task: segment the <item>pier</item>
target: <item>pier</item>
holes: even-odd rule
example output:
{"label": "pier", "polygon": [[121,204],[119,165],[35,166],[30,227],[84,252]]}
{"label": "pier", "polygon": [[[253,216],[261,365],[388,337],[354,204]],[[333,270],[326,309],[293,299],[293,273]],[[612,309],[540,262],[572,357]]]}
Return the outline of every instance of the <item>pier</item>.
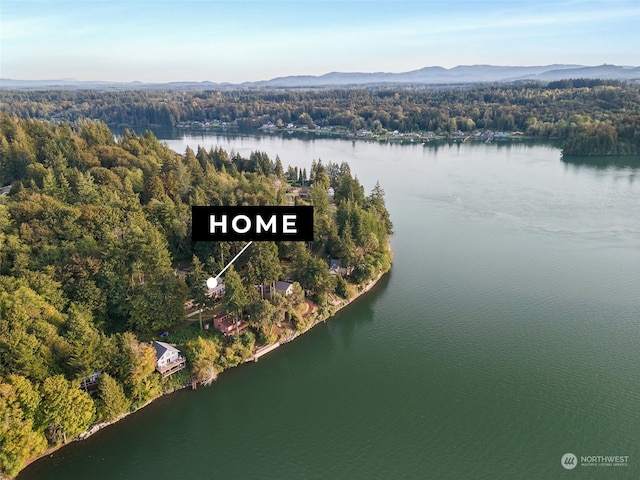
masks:
{"label": "pier", "polygon": [[280,346],[280,342],[276,342],[276,343],[259,348],[250,359],[251,360],[255,362],[257,362],[260,357],[274,350]]}

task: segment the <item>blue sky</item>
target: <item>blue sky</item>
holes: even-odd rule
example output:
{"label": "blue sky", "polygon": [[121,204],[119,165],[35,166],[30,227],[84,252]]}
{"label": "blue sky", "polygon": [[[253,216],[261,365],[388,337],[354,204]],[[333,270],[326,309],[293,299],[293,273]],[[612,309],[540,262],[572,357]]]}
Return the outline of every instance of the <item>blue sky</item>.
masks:
{"label": "blue sky", "polygon": [[401,72],[436,65],[448,68],[471,64],[515,65],[545,65],[554,63],[640,65],[640,0],[587,1],[583,0],[469,0],[407,1],[331,0],[263,1],[167,0],[0,0],[0,77],[16,79],[60,79],[157,82],[186,81],[242,82],[268,79],[280,76],[306,74],[318,75],[332,71]]}

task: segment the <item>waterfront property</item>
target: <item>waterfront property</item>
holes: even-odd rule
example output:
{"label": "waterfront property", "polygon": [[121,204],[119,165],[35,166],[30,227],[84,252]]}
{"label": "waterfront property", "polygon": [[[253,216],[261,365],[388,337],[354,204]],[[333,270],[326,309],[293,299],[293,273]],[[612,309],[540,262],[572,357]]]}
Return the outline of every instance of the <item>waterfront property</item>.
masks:
{"label": "waterfront property", "polygon": [[272,294],[272,290],[277,293],[281,295],[288,296],[293,293],[293,283],[285,281],[277,281],[273,286],[265,284],[256,285],[256,288],[260,291],[263,296],[267,296]]}
{"label": "waterfront property", "polygon": [[255,362],[256,362],[260,359],[259,358],[268,353],[274,350],[280,346],[280,341],[269,345],[266,345],[256,350],[254,354],[250,359]]}
{"label": "waterfront property", "polygon": [[171,375],[176,372],[186,368],[186,360],[179,350],[170,344],[164,342],[154,341],[153,346],[156,352],[156,370],[164,377]]}
{"label": "waterfront property", "polygon": [[339,259],[330,259],[329,270],[331,275],[337,275],[346,276],[347,274],[347,270],[346,268],[341,266],[341,263]]}
{"label": "waterfront property", "polygon": [[227,314],[228,315],[217,316],[213,318],[213,324],[216,329],[220,331],[226,336],[231,336],[235,334],[240,334],[248,329],[248,324],[244,321]]}
{"label": "waterfront property", "polygon": [[220,283],[215,286],[216,287],[210,288],[208,290],[207,295],[215,299],[218,299],[224,296],[225,292],[225,287],[224,283]]}
{"label": "waterfront property", "polygon": [[284,281],[277,281],[275,284],[275,290],[276,292],[286,296],[291,295],[293,292],[293,283]]}

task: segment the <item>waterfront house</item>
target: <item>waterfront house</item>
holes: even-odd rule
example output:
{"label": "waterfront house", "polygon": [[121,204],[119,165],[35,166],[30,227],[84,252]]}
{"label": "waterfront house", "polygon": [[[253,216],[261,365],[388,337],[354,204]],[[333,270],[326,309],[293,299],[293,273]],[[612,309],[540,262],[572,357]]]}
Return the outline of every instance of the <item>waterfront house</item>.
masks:
{"label": "waterfront house", "polygon": [[229,337],[235,334],[240,334],[248,329],[248,324],[242,320],[234,317],[230,315],[222,315],[213,318],[213,324],[216,329],[222,332],[225,336]]}
{"label": "waterfront house", "polygon": [[282,281],[277,281],[275,284],[275,288],[276,292],[286,296],[291,295],[293,292],[293,283]]}
{"label": "waterfront house", "polygon": [[341,266],[341,263],[339,259],[330,259],[329,272],[333,275],[339,275],[343,276],[347,275],[347,270],[346,268]]}
{"label": "waterfront house", "polygon": [[153,346],[156,352],[156,370],[164,377],[168,376],[186,367],[186,360],[179,350],[170,344],[164,342],[154,341]]}
{"label": "waterfront house", "polygon": [[254,286],[260,291],[263,298],[270,295],[274,292],[286,296],[293,294],[293,283],[284,281],[276,281],[274,285],[264,284],[259,284]]}
{"label": "waterfront house", "polygon": [[221,283],[212,288],[208,289],[207,295],[215,299],[223,297],[225,293],[225,284]]}

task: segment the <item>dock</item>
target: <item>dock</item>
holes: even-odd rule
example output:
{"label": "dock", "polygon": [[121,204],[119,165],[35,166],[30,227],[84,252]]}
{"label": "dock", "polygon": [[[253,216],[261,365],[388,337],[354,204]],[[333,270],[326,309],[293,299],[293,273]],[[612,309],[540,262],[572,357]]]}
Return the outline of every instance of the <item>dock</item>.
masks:
{"label": "dock", "polygon": [[251,360],[255,362],[257,362],[260,357],[274,350],[280,346],[280,342],[276,342],[276,343],[259,348],[250,359]]}

